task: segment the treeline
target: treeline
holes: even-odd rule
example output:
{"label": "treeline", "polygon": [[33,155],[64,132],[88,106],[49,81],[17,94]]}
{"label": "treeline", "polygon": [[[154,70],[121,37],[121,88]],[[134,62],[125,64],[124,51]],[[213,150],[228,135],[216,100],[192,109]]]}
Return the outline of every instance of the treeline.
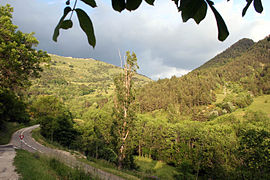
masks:
{"label": "treeline", "polygon": [[[149,112],[161,109],[167,110],[170,104],[177,105],[181,114],[188,114],[194,111],[197,113],[196,109],[200,106],[205,105],[209,105],[215,101],[217,91],[222,91],[228,84],[237,83],[253,95],[269,94],[270,83],[269,75],[270,59],[270,51],[269,53],[270,45],[269,38],[266,38],[251,46],[253,43],[249,40],[243,40],[234,45],[208,63],[197,69],[179,78],[173,77],[170,79],[165,79],[150,83],[140,89],[137,98],[141,113],[142,112]],[[218,64],[219,60],[226,57],[231,59],[225,63]]]}
{"label": "treeline", "polygon": [[[270,138],[270,120],[266,113],[259,112],[247,111],[241,120],[230,114],[222,116],[206,122],[192,121],[185,119],[174,123],[171,118],[179,118],[162,111],[157,111],[151,113],[141,114],[137,114],[134,119],[130,130],[129,139],[125,144],[127,149],[129,158],[123,163],[123,167],[135,170],[137,168],[132,159],[134,155],[160,160],[168,164],[177,168],[176,179],[255,179],[267,179],[270,173],[269,168],[269,147],[268,142]],[[98,159],[104,159],[117,165],[118,163],[118,157],[117,144],[115,130],[115,119],[112,104],[108,103],[101,108],[93,104],[83,116],[83,120],[78,120],[74,123],[67,110],[52,97],[47,96],[41,98],[43,102],[39,100],[35,107],[40,112],[38,116],[41,124],[41,133],[47,138],[58,142],[64,146],[78,150],[85,154],[89,160]],[[47,115],[40,113],[44,107],[47,107]],[[52,106],[55,111],[50,111]],[[49,101],[54,103],[47,103]]]}

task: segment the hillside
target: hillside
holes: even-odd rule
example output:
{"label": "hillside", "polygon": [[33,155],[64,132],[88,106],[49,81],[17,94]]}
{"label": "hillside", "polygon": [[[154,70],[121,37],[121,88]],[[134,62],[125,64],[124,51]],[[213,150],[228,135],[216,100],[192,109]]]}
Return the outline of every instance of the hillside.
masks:
{"label": "hillside", "polygon": [[141,91],[138,97],[142,112],[148,112],[161,109],[168,110],[172,107],[181,114],[197,114],[203,106],[209,106],[217,100],[217,94],[222,93],[226,93],[236,91],[245,93],[254,96],[262,94],[269,94],[270,86],[270,45],[269,38],[266,38],[252,45],[252,40],[244,39],[239,41],[228,49],[198,68],[194,70],[186,75],[179,78],[173,77],[170,79],[165,79],[150,83],[141,89]]}
{"label": "hillside", "polygon": [[[53,95],[58,97],[62,99],[67,105],[73,114],[77,117],[81,114],[84,109],[90,106],[94,103],[101,105],[108,101],[108,97],[110,97],[114,91],[113,80],[114,76],[118,74],[122,71],[121,68],[98,60],[77,58],[65,57],[54,55],[50,55],[52,59],[50,65],[44,65],[43,70],[39,79],[33,80],[28,94],[33,100],[38,95]],[[138,88],[146,84],[152,80],[142,75],[136,74],[134,78],[136,88]]]}
{"label": "hillside", "polygon": [[[241,42],[252,42],[248,40],[240,41],[216,57],[224,57],[213,60],[202,68],[198,68],[184,76],[150,82],[150,80],[142,81],[145,85],[137,89],[136,98],[129,98],[132,102],[132,107],[125,103],[120,106],[113,108],[113,101],[124,100],[125,94],[114,99],[111,95],[113,90],[110,79],[116,68],[104,67],[100,61],[93,66],[85,60],[74,61],[68,58],[64,61],[53,57],[53,61],[50,69],[44,71],[41,79],[36,82],[32,88],[34,116],[40,121],[40,134],[48,141],[55,141],[66,147],[74,149],[87,156],[86,162],[102,164],[102,167],[110,165],[109,172],[116,172],[111,169],[119,169],[119,158],[124,147],[126,148],[124,162],[126,168],[133,171],[124,171],[143,179],[151,178],[162,179],[267,179],[270,173],[269,168],[269,146],[265,146],[270,140],[270,94],[270,42],[268,37],[252,45],[241,46]],[[39,98],[36,103],[34,98],[41,89],[41,94],[53,94],[61,97],[75,116],[75,120],[59,101],[52,97]],[[96,70],[90,76],[86,67]],[[80,61],[81,65],[75,64]],[[126,119],[124,113],[128,114]]]}
{"label": "hillside", "polygon": [[198,68],[199,69],[203,69],[207,68],[223,66],[224,65],[248,51],[249,47],[250,49],[254,44],[253,40],[245,38],[243,38],[221,53],[217,55]]}

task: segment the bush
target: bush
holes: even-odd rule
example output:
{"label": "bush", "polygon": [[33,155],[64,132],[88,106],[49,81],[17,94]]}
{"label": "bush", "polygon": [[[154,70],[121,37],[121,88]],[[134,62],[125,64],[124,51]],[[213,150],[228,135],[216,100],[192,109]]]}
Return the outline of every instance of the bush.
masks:
{"label": "bush", "polygon": [[252,178],[250,179],[267,179],[267,177],[270,177],[270,158],[269,160],[270,154],[270,148],[269,144],[270,140],[270,133],[264,130],[250,129],[246,129],[248,130],[243,130],[241,131],[239,152],[239,156],[241,160],[242,163],[240,168],[244,175],[248,175],[248,180],[251,176]]}
{"label": "bush", "polygon": [[246,122],[254,125],[258,127],[265,128],[269,130],[270,124],[270,119],[267,114],[261,111],[247,111],[245,115],[244,114],[244,118],[248,121]]}
{"label": "bush", "polygon": [[249,106],[253,101],[252,96],[251,98],[250,94],[246,93],[241,93],[237,95],[235,101],[234,99],[234,104],[240,108],[243,108]]}

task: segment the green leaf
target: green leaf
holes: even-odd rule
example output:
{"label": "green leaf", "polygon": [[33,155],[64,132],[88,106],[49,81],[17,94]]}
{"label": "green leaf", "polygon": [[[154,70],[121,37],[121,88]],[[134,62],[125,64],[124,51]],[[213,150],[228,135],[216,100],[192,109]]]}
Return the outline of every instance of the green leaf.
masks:
{"label": "green leaf", "polygon": [[60,28],[63,29],[67,29],[72,28],[73,24],[71,20],[65,20],[61,23]]}
{"label": "green leaf", "polygon": [[59,31],[61,27],[61,25],[67,15],[70,11],[71,11],[73,10],[69,7],[66,7],[64,10],[63,16],[60,18],[59,22],[56,27],[54,31],[53,38],[54,41],[57,42],[57,38],[59,35]]}
{"label": "green leaf", "polygon": [[82,1],[86,4],[91,6],[93,8],[97,7],[95,0],[80,0]]}
{"label": "green leaf", "polygon": [[205,18],[207,10],[207,5],[204,0],[182,0],[180,3],[180,5],[179,10],[182,11],[182,16],[183,22],[185,22],[189,20],[191,18],[193,18],[198,25],[204,18]]}
{"label": "green leaf", "polygon": [[246,12],[253,0],[246,0],[247,2],[247,3],[242,12],[242,17],[244,17],[246,13]]}
{"label": "green leaf", "polygon": [[203,3],[202,3],[200,8],[198,9],[193,18],[198,25],[206,16],[207,12],[207,5],[204,0]]}
{"label": "green leaf", "polygon": [[263,7],[261,1],[262,0],[254,0],[254,7],[256,11],[256,12],[261,13],[262,13],[263,9]]}
{"label": "green leaf", "polygon": [[218,39],[221,41],[223,41],[228,37],[229,33],[229,32],[225,23],[223,19],[219,13],[215,8],[213,5],[215,4],[212,1],[208,0],[206,0],[208,4],[213,12],[215,16],[218,28]]}
{"label": "green leaf", "polygon": [[93,47],[95,47],[96,43],[96,42],[93,26],[92,22],[89,16],[81,9],[78,8],[76,9],[75,10],[77,14],[77,18],[78,16],[80,26],[87,36],[88,40],[88,43]]}
{"label": "green leaf", "polygon": [[130,11],[135,10],[139,7],[142,2],[142,0],[127,0],[126,5],[126,9]]}
{"label": "green leaf", "polygon": [[146,0],[144,1],[151,5],[154,5],[154,1],[156,0]]}
{"label": "green leaf", "polygon": [[120,12],[125,9],[126,5],[125,4],[125,0],[112,0],[112,6],[114,10]]}

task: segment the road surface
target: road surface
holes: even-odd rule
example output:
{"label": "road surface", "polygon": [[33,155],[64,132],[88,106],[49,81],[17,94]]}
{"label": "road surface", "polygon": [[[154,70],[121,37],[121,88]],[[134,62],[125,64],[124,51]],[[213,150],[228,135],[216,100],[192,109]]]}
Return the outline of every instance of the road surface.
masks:
{"label": "road surface", "polygon": [[[26,151],[33,152],[37,152],[48,155],[48,156],[53,157],[66,164],[69,166],[74,167],[78,167],[95,176],[99,176],[99,179],[112,180],[123,180],[123,178],[117,176],[104,171],[93,167],[85,163],[79,161],[72,155],[68,152],[60,150],[52,149],[44,146],[40,144],[33,139],[31,134],[32,130],[38,128],[39,126],[40,125],[35,125],[33,126],[21,129],[15,132],[12,136],[11,142],[10,143],[14,148],[28,150]],[[24,138],[21,141],[20,136]]]}
{"label": "road surface", "polygon": [[0,145],[0,180],[15,180],[19,179],[19,175],[15,172],[15,168],[13,165],[13,161],[16,154],[16,153],[12,145],[8,144],[9,145]]}

